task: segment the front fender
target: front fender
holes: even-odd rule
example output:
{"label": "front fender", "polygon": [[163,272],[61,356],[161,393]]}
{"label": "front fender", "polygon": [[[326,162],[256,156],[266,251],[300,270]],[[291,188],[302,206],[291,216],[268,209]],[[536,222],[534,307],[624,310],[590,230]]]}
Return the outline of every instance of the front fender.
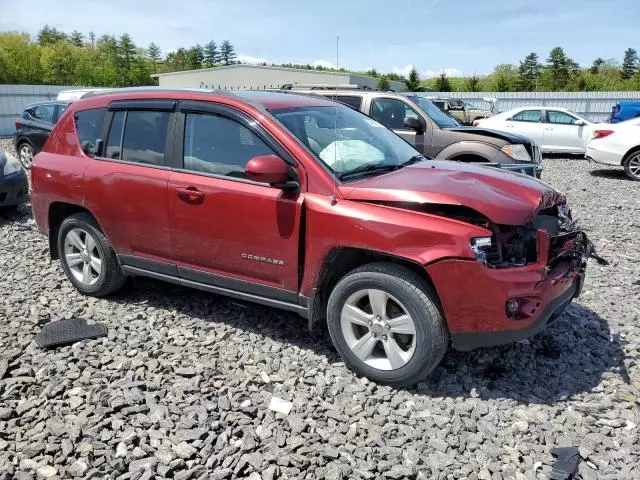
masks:
{"label": "front fender", "polygon": [[514,163],[513,159],[493,145],[476,141],[462,141],[449,145],[436,155],[436,159],[451,160],[463,156],[467,157],[471,156],[478,157],[480,162],[499,163],[503,164]]}
{"label": "front fender", "polygon": [[450,218],[401,208],[374,204],[363,201],[341,200],[332,202],[330,197],[310,194],[305,197],[306,227],[304,264],[305,268],[300,290],[301,294],[308,296],[317,285],[324,259],[331,250],[342,247],[366,250],[403,259],[420,265],[424,265],[446,258],[458,258],[475,259],[470,246],[470,237],[490,235],[488,230],[481,227]]}

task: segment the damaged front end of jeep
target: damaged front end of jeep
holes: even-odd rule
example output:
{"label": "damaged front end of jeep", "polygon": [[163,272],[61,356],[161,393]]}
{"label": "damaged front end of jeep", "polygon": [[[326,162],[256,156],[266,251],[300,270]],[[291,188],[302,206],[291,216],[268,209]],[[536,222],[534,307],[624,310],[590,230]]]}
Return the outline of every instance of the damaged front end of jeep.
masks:
{"label": "damaged front end of jeep", "polygon": [[544,262],[549,272],[560,262],[565,261],[581,265],[582,270],[588,258],[594,258],[600,263],[607,262],[597,255],[593,244],[579,227],[577,221],[572,218],[572,213],[564,197],[558,197],[558,203],[549,205],[541,201],[541,207],[530,221],[520,226],[499,225],[489,222],[482,225],[492,232],[491,236],[472,238],[470,247],[479,261],[490,268],[520,267],[540,262]]}

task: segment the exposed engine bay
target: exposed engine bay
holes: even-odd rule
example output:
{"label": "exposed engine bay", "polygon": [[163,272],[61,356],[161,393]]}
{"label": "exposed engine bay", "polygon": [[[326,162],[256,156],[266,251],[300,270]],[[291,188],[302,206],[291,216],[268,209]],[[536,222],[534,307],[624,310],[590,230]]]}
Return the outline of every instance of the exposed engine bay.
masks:
{"label": "exposed engine bay", "polygon": [[547,259],[547,268],[552,268],[559,262],[563,260],[580,260],[592,257],[602,264],[607,262],[597,255],[593,245],[588,239],[585,233],[578,228],[577,221],[572,219],[571,212],[567,204],[563,202],[540,211],[531,222],[523,226],[486,225],[493,233],[490,243],[486,241],[481,245],[476,242],[472,244],[472,248],[476,254],[479,261],[492,268],[498,268],[524,266],[536,262],[541,255],[538,234],[539,230],[545,231],[549,238],[549,245]]}

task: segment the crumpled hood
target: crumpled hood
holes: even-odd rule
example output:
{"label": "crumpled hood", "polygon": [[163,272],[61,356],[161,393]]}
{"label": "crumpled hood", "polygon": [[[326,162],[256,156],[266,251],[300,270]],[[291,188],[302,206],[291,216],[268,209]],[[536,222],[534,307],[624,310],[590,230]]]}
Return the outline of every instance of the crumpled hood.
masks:
{"label": "crumpled hood", "polygon": [[341,190],[349,200],[391,203],[395,202],[440,205],[452,205],[468,207],[483,215],[495,223],[505,225],[522,225],[533,219],[539,209],[546,208],[565,201],[565,197],[545,183],[532,177],[501,170],[493,167],[484,167],[461,162],[428,160],[382,175],[366,178],[360,181],[343,185]]}

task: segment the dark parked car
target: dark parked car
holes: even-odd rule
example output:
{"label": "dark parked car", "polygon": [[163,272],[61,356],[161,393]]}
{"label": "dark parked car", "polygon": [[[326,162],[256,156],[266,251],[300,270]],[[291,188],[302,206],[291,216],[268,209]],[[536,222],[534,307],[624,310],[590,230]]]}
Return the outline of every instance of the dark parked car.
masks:
{"label": "dark parked car", "polygon": [[580,292],[591,245],[572,219],[565,197],[538,179],[497,169],[456,162],[427,159],[400,137],[355,109],[319,97],[267,92],[221,92],[153,89],[96,95],[74,102],[53,131],[43,151],[34,158],[32,208],[38,227],[48,235],[51,257],[60,259],[68,279],[83,295],[104,296],[122,287],[127,275],[146,276],[295,312],[312,324],[326,323],[334,345],[351,369],[374,380],[395,385],[415,384],[438,364],[449,345],[463,350],[515,341],[541,332]]}
{"label": "dark parked car", "polygon": [[9,160],[4,151],[0,148],[0,209],[10,207],[14,207],[28,200],[28,180],[25,172],[18,162]]}
{"label": "dark parked car", "polygon": [[14,135],[14,145],[20,161],[25,169],[29,170],[34,156],[41,151],[54,125],[68,107],[68,102],[58,101],[47,101],[27,105],[20,116],[16,119],[15,123],[16,131]]}
{"label": "dark parked car", "polygon": [[386,127],[394,131],[426,156],[437,159],[460,161],[470,163],[481,163],[523,173],[540,178],[542,172],[540,151],[535,142],[524,136],[506,132],[462,126],[456,118],[444,112],[425,97],[414,93],[401,93],[355,90],[312,90],[303,94],[323,96],[350,106],[364,113]]}

